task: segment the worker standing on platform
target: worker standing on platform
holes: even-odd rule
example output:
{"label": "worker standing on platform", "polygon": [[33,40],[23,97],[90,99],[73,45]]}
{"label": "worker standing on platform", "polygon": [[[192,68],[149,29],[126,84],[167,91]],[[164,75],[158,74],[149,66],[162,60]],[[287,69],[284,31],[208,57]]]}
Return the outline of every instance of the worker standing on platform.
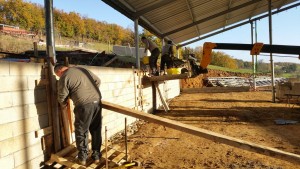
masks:
{"label": "worker standing on platform", "polygon": [[172,67],[173,66],[172,59],[174,56],[173,44],[171,40],[169,40],[165,46],[164,46],[162,50],[161,65],[161,70],[164,70],[165,68],[165,63],[167,67],[167,69],[168,69]]}
{"label": "worker standing on platform", "polygon": [[102,115],[101,94],[99,89],[100,83],[100,79],[94,74],[86,69],[79,67],[74,67],[70,68],[65,66],[61,64],[57,64],[54,69],[55,74],[60,78],[58,82],[58,96],[57,98],[64,113],[67,106],[67,100],[69,95],[75,106],[74,110],[75,118],[75,123],[74,121],[75,128],[76,146],[78,150],[78,155],[77,162],[82,165],[86,165],[86,161],[88,156],[88,132],[90,132],[92,139],[92,158],[95,163],[99,163],[101,156],[100,148],[102,143],[101,131],[102,119]]}
{"label": "worker standing on platform", "polygon": [[160,52],[156,44],[150,40],[145,37],[142,37],[141,40],[145,45],[145,48],[144,53],[146,53],[148,49],[151,53],[151,55],[149,61],[149,65],[152,72],[149,73],[155,76],[158,76],[159,74],[159,72],[157,68],[157,62]]}

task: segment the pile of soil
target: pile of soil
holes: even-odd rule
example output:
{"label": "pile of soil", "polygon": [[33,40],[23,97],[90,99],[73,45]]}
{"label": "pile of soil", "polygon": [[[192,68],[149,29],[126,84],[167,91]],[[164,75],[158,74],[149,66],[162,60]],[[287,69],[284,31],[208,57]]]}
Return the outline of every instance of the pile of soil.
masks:
{"label": "pile of soil", "polygon": [[215,70],[209,69],[207,74],[201,74],[197,76],[194,78],[182,79],[181,82],[181,88],[202,88],[204,83],[203,82],[204,79],[208,77],[227,77],[231,76],[244,77],[248,78],[252,75],[251,74],[243,73],[231,72],[227,72],[219,70]]}

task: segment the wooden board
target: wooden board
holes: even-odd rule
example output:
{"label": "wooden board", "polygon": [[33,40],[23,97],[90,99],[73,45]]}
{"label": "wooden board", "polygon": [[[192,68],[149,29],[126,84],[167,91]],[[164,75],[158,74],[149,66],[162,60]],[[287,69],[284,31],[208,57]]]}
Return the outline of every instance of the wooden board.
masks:
{"label": "wooden board", "polygon": [[105,101],[102,101],[103,108],[113,111],[140,119],[150,122],[158,124],[178,130],[187,133],[214,141],[229,145],[235,147],[254,152],[285,160],[289,161],[290,160],[294,162],[294,160],[300,162],[300,155],[283,151],[281,150],[270,147],[260,145],[239,139],[217,133],[207,130],[203,129],[193,126],[185,124],[172,120],[160,117],[152,114],[148,114],[144,112],[139,111]]}
{"label": "wooden board", "polygon": [[188,73],[184,73],[184,74],[168,75],[155,76],[149,77],[148,77],[150,81],[158,81],[171,80],[180,79],[184,79],[189,78]]}
{"label": "wooden board", "polygon": [[154,84],[157,91],[158,91],[160,98],[161,101],[163,105],[165,112],[168,112],[169,111],[169,107],[167,103],[163,97],[161,91],[160,90],[157,82],[153,82],[156,84]]}
{"label": "wooden board", "polygon": [[[102,158],[100,159],[100,163],[94,163],[94,162],[91,158],[91,150],[89,154],[88,153],[87,165],[85,166],[80,165],[76,163],[76,157],[78,153],[77,148],[73,145],[71,145],[62,150],[55,154],[52,154],[50,160],[44,163],[48,166],[50,166],[53,168],[72,168],[77,169],[86,168],[91,169],[100,168],[104,168],[106,159],[105,158],[107,153],[109,165],[110,167],[114,167],[120,165],[118,164],[121,160],[125,160],[125,155],[124,151],[121,151],[119,146],[113,146],[109,143],[107,148],[108,152],[105,152],[105,146],[103,145],[102,144],[100,150],[102,154]],[[91,147],[91,143],[89,143],[89,147]]]}

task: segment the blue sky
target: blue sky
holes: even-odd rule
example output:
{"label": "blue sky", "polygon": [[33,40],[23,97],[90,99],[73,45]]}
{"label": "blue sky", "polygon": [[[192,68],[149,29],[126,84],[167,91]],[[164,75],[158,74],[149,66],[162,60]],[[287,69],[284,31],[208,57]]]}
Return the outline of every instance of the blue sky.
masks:
{"label": "blue sky", "polygon": [[[99,0],[53,0],[54,7],[62,10],[66,12],[70,12],[73,11],[79,13],[83,16],[95,19],[99,21],[104,21],[108,23],[112,23],[117,24],[125,28],[131,28],[133,31],[134,24],[131,20],[127,18],[117,11],[107,5],[103,2]],[[300,6],[280,13],[272,16],[273,38],[273,44],[282,45],[289,45],[300,46]],[[199,41],[189,45],[189,47],[195,48],[197,46],[202,46],[204,42],[227,43],[251,43],[251,31],[250,24],[248,24],[220,34],[219,34],[201,41]],[[269,44],[269,35],[268,18],[266,18],[261,20],[257,21],[257,41],[265,44]],[[224,50],[222,51],[237,59],[241,59],[245,61],[251,61],[252,56],[250,55],[250,51],[240,51]],[[273,54],[274,62],[292,62],[300,64],[300,60],[298,58],[280,57],[276,56],[279,54]],[[268,54],[264,53],[258,56],[258,60],[264,60],[264,62],[269,62],[269,58]],[[25,0],[27,1],[37,3],[44,5],[44,0]],[[294,54],[292,57],[296,57]]]}

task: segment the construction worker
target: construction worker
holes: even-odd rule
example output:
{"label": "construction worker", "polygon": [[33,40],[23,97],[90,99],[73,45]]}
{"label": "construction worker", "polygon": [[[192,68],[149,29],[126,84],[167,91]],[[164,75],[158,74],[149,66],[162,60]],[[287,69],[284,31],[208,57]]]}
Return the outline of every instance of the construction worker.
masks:
{"label": "construction worker", "polygon": [[146,53],[148,49],[151,53],[149,60],[149,65],[151,70],[150,74],[154,76],[158,76],[159,74],[159,72],[157,68],[157,62],[160,52],[156,44],[150,40],[145,37],[142,37],[141,40],[145,45],[145,48],[144,53]]}
{"label": "construction worker", "polygon": [[67,107],[67,100],[69,96],[73,102],[75,106],[74,110],[75,118],[75,130],[76,146],[78,150],[78,155],[77,162],[81,165],[86,165],[86,161],[88,156],[88,132],[90,132],[92,139],[92,148],[92,158],[95,163],[99,163],[101,156],[100,147],[102,142],[101,131],[102,119],[102,115],[101,94],[99,90],[100,83],[100,79],[94,74],[86,69],[79,67],[72,67],[70,68],[58,63],[54,68],[55,74],[60,78],[58,82],[58,94],[57,99],[61,106],[62,112],[65,112]]}
{"label": "construction worker", "polygon": [[173,66],[172,61],[172,59],[174,56],[173,43],[170,39],[165,46],[164,46],[162,50],[161,65],[161,70],[164,70],[165,68],[165,63],[167,67],[167,69],[168,69],[172,67]]}

